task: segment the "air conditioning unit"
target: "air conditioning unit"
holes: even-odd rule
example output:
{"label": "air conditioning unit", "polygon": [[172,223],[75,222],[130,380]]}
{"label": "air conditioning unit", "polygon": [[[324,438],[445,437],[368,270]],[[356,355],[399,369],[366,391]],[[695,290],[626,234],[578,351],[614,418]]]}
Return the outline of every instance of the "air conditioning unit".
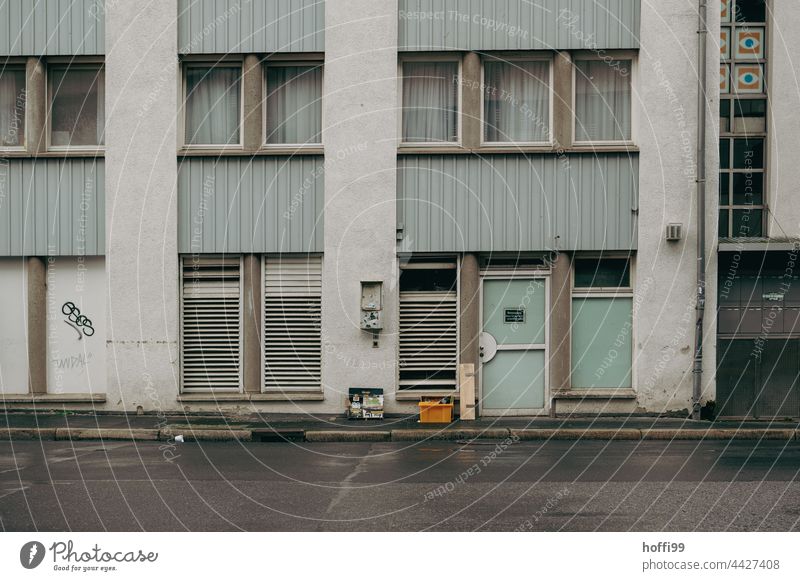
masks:
{"label": "air conditioning unit", "polygon": [[666,232],[666,241],[680,241],[682,238],[682,224],[678,223],[672,223],[667,225]]}

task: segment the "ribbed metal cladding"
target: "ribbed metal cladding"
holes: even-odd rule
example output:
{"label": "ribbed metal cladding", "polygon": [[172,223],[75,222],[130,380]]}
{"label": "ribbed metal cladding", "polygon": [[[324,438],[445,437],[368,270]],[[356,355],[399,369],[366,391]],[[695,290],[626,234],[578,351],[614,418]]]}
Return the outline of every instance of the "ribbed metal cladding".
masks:
{"label": "ribbed metal cladding", "polygon": [[101,55],[105,53],[105,0],[0,0],[0,56],[14,56]]}
{"label": "ribbed metal cladding", "polygon": [[71,158],[67,159],[22,159],[0,160],[0,256],[60,256],[103,255],[105,251],[105,189],[104,160],[92,158]]}
{"label": "ribbed metal cladding", "polygon": [[179,253],[210,253],[321,252],[323,248],[323,229],[324,185],[322,156],[264,156],[260,157],[210,157],[186,158],[180,163],[178,176],[179,196]]}
{"label": "ribbed metal cladding", "polygon": [[399,51],[473,50],[517,50],[638,49],[641,11],[640,0],[399,0]]}
{"label": "ribbed metal cladding", "polygon": [[628,250],[636,248],[638,195],[638,154],[604,153],[557,156],[552,154],[471,156],[453,155],[401,156],[398,163],[398,227],[402,229],[401,250],[409,252],[483,252],[577,250]]}
{"label": "ribbed metal cladding", "polygon": [[179,0],[178,21],[178,51],[182,54],[304,52],[324,52],[325,5],[323,0]]}

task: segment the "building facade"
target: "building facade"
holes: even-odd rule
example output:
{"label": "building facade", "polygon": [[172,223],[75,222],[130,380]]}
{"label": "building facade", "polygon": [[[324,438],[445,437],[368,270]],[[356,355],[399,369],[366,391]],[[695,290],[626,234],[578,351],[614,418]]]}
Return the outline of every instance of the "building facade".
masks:
{"label": "building facade", "polygon": [[[191,0],[8,2],[0,3],[0,67],[0,293],[6,305],[0,332],[0,389],[6,409],[57,408],[134,412],[341,413],[350,387],[382,388],[387,413],[412,414],[421,396],[465,396],[481,416],[568,414],[680,413],[714,401],[718,412],[736,416],[800,415],[794,318],[791,285],[800,214],[792,198],[797,164],[792,164],[798,93],[788,32],[800,25],[800,10],[788,1],[728,0],[708,7],[707,34],[698,34],[698,6],[681,1],[374,0]],[[705,315],[699,397],[693,390],[698,287],[698,150],[705,161]],[[699,147],[699,98],[708,135]],[[706,67],[698,67],[703,41],[707,49]],[[780,314],[780,331],[766,325]]]}

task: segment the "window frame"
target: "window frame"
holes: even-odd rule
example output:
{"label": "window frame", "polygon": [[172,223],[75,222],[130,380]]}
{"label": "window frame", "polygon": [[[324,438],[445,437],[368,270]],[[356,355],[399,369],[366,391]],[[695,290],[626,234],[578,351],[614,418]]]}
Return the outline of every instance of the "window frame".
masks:
{"label": "window frame", "polygon": [[[731,13],[729,19],[720,21],[720,36],[723,29],[728,29],[728,42],[729,52],[727,56],[720,52],[720,67],[727,67],[728,92],[723,93],[720,88],[719,101],[729,101],[730,106],[728,131],[724,132],[719,127],[718,142],[729,141],[729,168],[723,168],[721,162],[718,171],[718,179],[721,184],[723,174],[729,175],[728,181],[727,204],[719,203],[719,191],[717,195],[717,226],[725,213],[727,235],[723,236],[717,231],[717,239],[758,238],[768,238],[770,222],[770,173],[769,169],[771,146],[769,131],[772,121],[772,106],[769,89],[772,69],[769,64],[772,31],[769,2],[766,3],[765,21],[751,22],[736,20],[736,1],[731,1],[730,5]],[[765,128],[764,132],[740,133],[734,132],[735,107],[736,101],[761,100],[766,101]],[[734,175],[738,173],[758,173],[762,174],[762,204],[733,204]],[[733,168],[733,162],[735,139],[763,139],[763,168],[759,169]],[[755,59],[737,58],[734,43],[737,29],[764,29],[763,57]],[[763,93],[737,93],[732,85],[736,64],[760,65],[763,69]],[[760,236],[738,235],[734,230],[734,213],[738,211],[761,211]]]}
{"label": "window frame", "polygon": [[[435,150],[445,148],[462,148],[463,138],[463,56],[459,54],[447,53],[422,53],[420,54],[401,54],[398,60],[398,128],[399,143],[401,148],[422,148]],[[403,118],[404,114],[403,93],[405,78],[403,71],[403,65],[408,62],[434,63],[451,62],[457,64],[457,94],[456,127],[457,137],[456,141],[439,142],[405,141],[403,133]]]}
{"label": "window frame", "polygon": [[[264,59],[261,63],[263,77],[262,82],[263,99],[261,104],[262,114],[261,141],[261,147],[268,150],[292,149],[299,150],[308,149],[317,150],[324,146],[325,110],[324,104],[325,88],[325,73],[324,60],[318,59],[301,58],[297,60],[283,58],[275,60]],[[322,82],[320,98],[321,106],[321,116],[320,141],[313,143],[267,143],[268,113],[267,101],[268,97],[268,71],[269,67],[278,68],[288,66],[318,66],[322,73]]]}
{"label": "window frame", "polygon": [[[228,57],[212,60],[207,57],[183,58],[181,64],[181,113],[179,117],[179,142],[184,149],[198,151],[241,151],[244,147],[244,92],[243,87],[244,63],[242,58],[236,58]],[[186,136],[187,120],[187,100],[188,94],[187,90],[188,70],[192,68],[238,68],[240,72],[239,77],[239,143],[227,144],[191,144],[187,142]]]}
{"label": "window frame", "polygon": [[[52,68],[66,68],[71,70],[92,69],[99,67],[103,71],[105,84],[105,59],[101,58],[52,58],[47,61],[45,71],[46,94],[47,94],[45,122],[46,148],[48,152],[91,154],[97,155],[104,152],[107,145],[103,144],[80,146],[60,146],[52,144],[53,99]],[[102,132],[105,141],[107,125],[106,122]],[[104,100],[103,107],[105,108],[106,93],[104,85]]]}
{"label": "window frame", "polygon": [[[480,142],[481,148],[504,147],[552,147],[555,141],[554,118],[554,102],[555,98],[554,85],[554,56],[549,54],[544,55],[514,56],[506,58],[499,55],[484,55],[481,61],[481,74],[480,81],[481,85],[480,112],[481,129]],[[485,64],[492,61],[512,64],[518,62],[548,62],[548,118],[547,140],[543,141],[486,141],[486,125],[487,125],[485,104],[486,94]]]}
{"label": "window frame", "polygon": [[[636,362],[637,348],[638,323],[636,315],[636,256],[632,253],[581,253],[573,256],[570,272],[570,324],[572,325],[574,314],[573,304],[575,299],[631,299],[631,329],[630,333],[631,353],[631,387],[588,387],[576,386],[572,383],[574,365],[573,340],[572,336],[574,330],[570,331],[569,351],[570,363],[570,390],[577,391],[585,391],[591,393],[608,391],[619,392],[638,392],[638,378]],[[622,259],[628,259],[629,287],[597,287],[593,288],[575,287],[575,273],[578,259]]]}
{"label": "window frame", "polygon": [[23,89],[26,93],[25,104],[23,114],[23,124],[24,130],[22,134],[22,144],[13,146],[4,146],[0,142],[0,152],[16,153],[26,151],[28,146],[28,115],[29,109],[27,95],[28,84],[26,63],[24,59],[12,58],[4,59],[0,72],[15,71],[21,71],[23,74]]}
{"label": "window frame", "polygon": [[[638,110],[635,99],[638,76],[638,53],[631,51],[604,51],[604,55],[594,52],[577,51],[571,57],[572,81],[572,108],[571,139],[573,147],[617,146],[631,147],[636,146],[638,130]],[[578,61],[605,61],[609,59],[616,61],[630,60],[631,64],[629,73],[631,101],[631,134],[628,140],[597,140],[581,141],[577,140],[577,78]]]}

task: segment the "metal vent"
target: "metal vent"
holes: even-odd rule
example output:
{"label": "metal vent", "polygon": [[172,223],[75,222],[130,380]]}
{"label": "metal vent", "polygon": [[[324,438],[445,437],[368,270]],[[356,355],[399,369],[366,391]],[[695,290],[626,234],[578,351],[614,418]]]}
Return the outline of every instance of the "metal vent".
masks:
{"label": "metal vent", "polygon": [[457,292],[400,292],[400,333],[399,337],[400,369],[400,390],[443,389],[455,391],[458,355],[458,309]]}
{"label": "metal vent", "polygon": [[666,236],[666,241],[678,241],[682,239],[682,224],[678,223],[672,223],[667,225]]}
{"label": "metal vent", "polygon": [[265,262],[264,337],[264,388],[269,391],[321,390],[321,317],[322,257],[267,257]]}
{"label": "metal vent", "polygon": [[184,391],[239,391],[241,384],[240,362],[241,328],[241,302],[240,257],[224,257],[194,256],[184,258],[182,265],[182,320],[181,331],[182,381]]}

